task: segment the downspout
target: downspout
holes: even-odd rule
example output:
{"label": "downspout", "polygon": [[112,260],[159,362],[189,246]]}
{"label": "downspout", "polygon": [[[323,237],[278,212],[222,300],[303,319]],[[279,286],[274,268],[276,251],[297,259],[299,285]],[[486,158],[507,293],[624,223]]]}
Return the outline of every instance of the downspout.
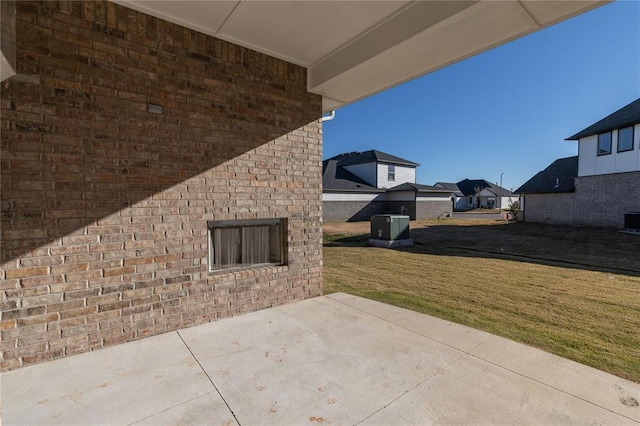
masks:
{"label": "downspout", "polygon": [[330,114],[331,115],[326,116],[322,116],[321,118],[321,122],[329,121],[334,119],[335,117],[335,110],[332,110]]}

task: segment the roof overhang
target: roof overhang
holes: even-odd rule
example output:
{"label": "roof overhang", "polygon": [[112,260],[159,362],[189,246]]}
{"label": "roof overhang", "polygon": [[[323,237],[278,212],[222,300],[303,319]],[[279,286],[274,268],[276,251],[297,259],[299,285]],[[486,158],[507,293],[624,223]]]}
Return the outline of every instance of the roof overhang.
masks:
{"label": "roof overhang", "polygon": [[241,0],[219,1],[163,0],[111,0],[123,5],[248,48],[303,66],[307,68],[308,90],[323,97],[323,110],[328,111],[356,101],[417,77],[592,9],[610,1],[581,0],[455,1],[410,1],[404,0],[382,1],[261,1]]}
{"label": "roof overhang", "polygon": [[340,189],[324,188],[323,186],[323,192],[326,193],[363,193],[378,194],[386,192],[386,189],[367,189],[369,188],[361,189]]}
{"label": "roof overhang", "polygon": [[14,2],[6,1],[0,1],[0,82],[16,74],[16,60],[15,7]]}

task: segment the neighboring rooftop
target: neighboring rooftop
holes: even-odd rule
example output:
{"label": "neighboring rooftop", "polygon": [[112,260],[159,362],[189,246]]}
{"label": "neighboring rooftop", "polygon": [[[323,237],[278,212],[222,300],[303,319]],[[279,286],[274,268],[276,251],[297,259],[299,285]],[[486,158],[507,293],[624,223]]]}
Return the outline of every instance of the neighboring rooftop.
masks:
{"label": "neighboring rooftop", "polygon": [[419,184],[409,183],[405,183],[400,185],[393,187],[387,190],[387,192],[404,191],[412,191],[426,193],[424,192],[435,193],[444,193],[448,194],[452,192],[445,188]]}
{"label": "neighboring rooftop", "polygon": [[450,192],[459,197],[463,196],[463,195],[458,186],[457,183],[447,182],[436,182],[434,186],[443,188]]}
{"label": "neighboring rooftop", "polygon": [[439,187],[438,186],[451,191],[459,191],[459,189],[457,185],[457,183],[447,182],[435,182],[437,183],[433,186]]}
{"label": "neighboring rooftop", "polygon": [[597,134],[602,133],[640,123],[640,98],[639,98],[615,112],[595,123],[585,129],[566,139],[567,140],[576,140]]}
{"label": "neighboring rooftop", "polygon": [[323,190],[369,191],[381,192],[376,187],[369,184],[362,179],[342,167],[338,164],[341,158],[349,154],[342,154],[323,161]]}
{"label": "neighboring rooftop", "polygon": [[416,168],[420,164],[376,150],[370,150],[363,152],[353,152],[342,154],[332,158],[337,160],[339,166],[345,166],[357,164],[369,163],[373,162],[391,164],[412,167]]}
{"label": "neighboring rooftop", "polygon": [[481,179],[469,180],[471,179],[465,179],[457,183],[457,188],[458,186],[460,192],[465,195],[474,195],[482,190],[487,189],[492,192],[497,196],[502,196],[507,197],[512,196],[515,194],[499,186],[490,183],[485,180]]}
{"label": "neighboring rooftop", "polygon": [[574,179],[578,174],[578,156],[573,156],[556,160],[544,170],[539,172],[516,190],[516,193],[526,194],[543,193],[557,193],[572,192],[575,190]]}

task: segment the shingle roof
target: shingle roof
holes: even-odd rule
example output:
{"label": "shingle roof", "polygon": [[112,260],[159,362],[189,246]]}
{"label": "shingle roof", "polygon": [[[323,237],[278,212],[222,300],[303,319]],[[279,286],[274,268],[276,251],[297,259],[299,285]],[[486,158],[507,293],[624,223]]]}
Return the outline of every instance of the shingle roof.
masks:
{"label": "shingle roof", "polygon": [[[479,179],[473,180],[465,179],[465,180],[458,182],[457,185],[461,192],[465,195],[474,195],[479,192],[485,189],[488,189],[496,195],[506,197],[512,196],[515,194],[497,185],[492,184],[483,179]],[[478,192],[475,188],[479,188]]]}
{"label": "shingle roof", "polygon": [[405,159],[388,154],[375,150],[369,150],[371,151],[359,152],[353,152],[340,155],[332,158],[339,160],[339,165],[343,166],[366,163],[373,162],[378,162],[413,167],[417,167],[419,164]]}
{"label": "shingle roof", "polygon": [[589,136],[609,131],[615,129],[623,128],[635,124],[640,123],[640,98],[622,108],[565,140],[577,140]]}
{"label": "shingle roof", "polygon": [[336,157],[323,161],[323,190],[351,190],[367,192],[375,191],[376,192],[384,192],[369,184],[357,176],[340,166],[339,167],[337,157]]}
{"label": "shingle roof", "polygon": [[419,184],[409,183],[404,183],[397,186],[391,188],[387,190],[387,192],[408,191],[436,193],[450,194],[451,191],[443,188],[432,186]]}
{"label": "shingle roof", "polygon": [[439,186],[452,192],[460,192],[460,190],[457,184],[456,183],[444,182],[437,182],[434,186],[438,187]]}
{"label": "shingle roof", "polygon": [[572,192],[575,190],[574,179],[578,174],[578,156],[565,158],[556,160],[544,170],[539,172],[515,191],[518,193],[524,194],[547,193],[557,193]]}

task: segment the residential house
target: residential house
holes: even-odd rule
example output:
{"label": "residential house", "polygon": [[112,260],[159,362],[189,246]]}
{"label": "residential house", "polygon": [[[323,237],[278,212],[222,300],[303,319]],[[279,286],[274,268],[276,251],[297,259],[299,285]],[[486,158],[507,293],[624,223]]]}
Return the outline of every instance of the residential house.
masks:
{"label": "residential house", "polygon": [[415,183],[416,179],[416,168],[419,164],[375,150],[361,152],[352,152],[343,154],[333,157],[326,161],[335,161],[337,166],[357,176],[376,188],[384,189],[393,187],[403,183]]}
{"label": "residential house", "polygon": [[523,197],[524,220],[533,222],[587,226],[600,226],[623,227],[625,214],[633,212],[640,212],[640,98],[566,139],[578,141],[578,156],[557,160],[544,170],[533,177],[517,190]]}
{"label": "residential house", "polygon": [[505,209],[512,203],[518,201],[518,195],[506,189],[482,179],[477,179],[473,180],[465,179],[457,183],[442,182],[438,182],[433,186],[443,188],[451,191],[451,196],[453,200],[455,210],[463,211],[478,208],[494,208]]}
{"label": "residential house", "polygon": [[451,203],[448,191],[430,186],[417,184],[415,174],[418,164],[380,151],[371,150],[363,152],[352,152],[338,155],[323,161],[323,218],[324,222],[341,221],[368,221],[372,215],[389,213],[409,215],[412,220],[444,217],[451,214]]}
{"label": "residential house", "polygon": [[1,141],[0,182],[1,265],[0,369],[10,369],[104,347],[322,294],[322,114],[601,5],[600,1],[524,4],[517,2],[183,2],[131,0],[107,1],[1,1],[0,124]]}
{"label": "residential house", "polygon": [[520,211],[519,220],[535,222],[562,223],[567,211],[573,211],[573,194],[575,190],[575,179],[578,174],[578,156],[575,156],[556,160],[544,170],[538,173],[516,190],[520,193]]}

